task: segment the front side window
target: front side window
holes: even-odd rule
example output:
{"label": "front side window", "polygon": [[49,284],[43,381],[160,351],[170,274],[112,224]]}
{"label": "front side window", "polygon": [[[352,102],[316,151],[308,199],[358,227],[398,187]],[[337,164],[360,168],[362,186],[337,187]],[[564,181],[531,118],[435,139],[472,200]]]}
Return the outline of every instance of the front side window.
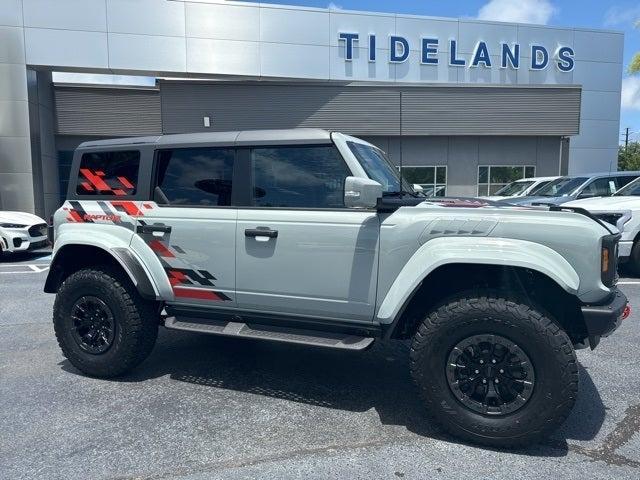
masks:
{"label": "front side window", "polygon": [[424,166],[408,167],[402,166],[402,175],[405,181],[413,185],[419,185],[422,189],[422,193],[428,197],[441,196],[446,196],[447,170],[447,166]]}
{"label": "front side window", "polygon": [[615,181],[613,177],[606,178],[600,178],[595,180],[590,183],[580,192],[579,197],[584,198],[591,197],[606,196],[610,196],[616,192],[616,188]]}
{"label": "front side window", "polygon": [[496,195],[498,191],[514,181],[534,177],[535,175],[535,166],[478,166],[478,196]]}
{"label": "front side window", "polygon": [[156,186],[154,190],[154,200],[161,204],[185,206],[231,206],[231,200],[234,154],[234,149],[206,147],[202,148],[191,148],[164,150],[158,151],[157,177]]}
{"label": "front side window", "polygon": [[304,208],[344,208],[344,189],[345,177],[352,175],[335,146],[323,146],[296,146],[254,148],[251,153],[253,180],[253,202],[256,207]]}
{"label": "front side window", "polygon": [[82,154],[76,191],[78,195],[128,196],[136,194],[140,156],[140,151],[110,151],[108,152],[93,152]]}
{"label": "front side window", "polygon": [[639,178],[629,183],[624,187],[616,192],[615,196],[640,196],[640,178]]}

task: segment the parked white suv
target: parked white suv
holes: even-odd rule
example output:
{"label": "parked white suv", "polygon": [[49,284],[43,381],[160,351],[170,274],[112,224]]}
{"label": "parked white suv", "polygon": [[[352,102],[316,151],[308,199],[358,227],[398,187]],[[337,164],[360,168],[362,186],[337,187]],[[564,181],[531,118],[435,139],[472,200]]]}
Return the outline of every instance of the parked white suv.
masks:
{"label": "parked white suv", "polygon": [[504,186],[493,195],[486,197],[482,197],[494,201],[517,197],[534,196],[541,188],[560,177],[556,176],[552,176],[548,177],[537,177],[525,178],[514,181]]}
{"label": "parked white suv", "polygon": [[0,211],[0,255],[6,252],[10,253],[26,251],[44,247],[48,245],[47,230],[47,224],[43,219],[33,214],[23,212],[7,211]]}
{"label": "parked white suv", "polygon": [[614,225],[620,230],[622,235],[619,244],[618,254],[621,263],[627,263],[635,272],[640,275],[640,177],[622,188],[611,197],[597,197],[572,201],[564,205],[583,208],[602,220]]}

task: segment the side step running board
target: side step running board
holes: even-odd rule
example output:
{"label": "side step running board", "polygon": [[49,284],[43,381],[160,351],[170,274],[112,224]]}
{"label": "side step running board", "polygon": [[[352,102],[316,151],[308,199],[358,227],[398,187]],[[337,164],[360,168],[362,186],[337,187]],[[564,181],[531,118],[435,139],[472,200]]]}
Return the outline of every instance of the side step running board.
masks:
{"label": "side step running board", "polygon": [[266,325],[250,325],[243,323],[208,319],[207,323],[203,323],[198,319],[170,317],[165,320],[165,327],[170,329],[203,333],[240,338],[250,338],[331,348],[347,350],[364,350],[373,343],[374,338],[337,333],[298,329]]}

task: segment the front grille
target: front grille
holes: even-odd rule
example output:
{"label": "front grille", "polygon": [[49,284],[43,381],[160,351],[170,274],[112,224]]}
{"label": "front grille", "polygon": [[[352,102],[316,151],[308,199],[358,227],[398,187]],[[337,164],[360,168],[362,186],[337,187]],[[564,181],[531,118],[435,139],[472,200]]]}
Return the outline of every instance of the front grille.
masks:
{"label": "front grille", "polygon": [[28,229],[28,232],[31,237],[37,237],[46,236],[47,234],[47,225],[44,223],[40,224],[38,224],[33,226]]}
{"label": "front grille", "polygon": [[614,226],[618,227],[617,222],[623,217],[624,213],[596,213],[595,216],[599,219]]}

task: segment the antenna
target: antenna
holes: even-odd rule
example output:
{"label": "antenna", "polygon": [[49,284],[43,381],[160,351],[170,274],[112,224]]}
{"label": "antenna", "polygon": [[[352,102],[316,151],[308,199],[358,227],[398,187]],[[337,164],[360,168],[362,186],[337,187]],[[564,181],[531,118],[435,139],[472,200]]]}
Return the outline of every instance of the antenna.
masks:
{"label": "antenna", "polygon": [[399,123],[399,157],[400,177],[399,184],[400,194],[400,198],[403,199],[403,162],[402,139],[402,129],[403,125],[402,124],[402,106],[403,102],[402,95],[402,90],[400,90],[399,95],[400,102],[399,107],[399,116],[400,114]]}

